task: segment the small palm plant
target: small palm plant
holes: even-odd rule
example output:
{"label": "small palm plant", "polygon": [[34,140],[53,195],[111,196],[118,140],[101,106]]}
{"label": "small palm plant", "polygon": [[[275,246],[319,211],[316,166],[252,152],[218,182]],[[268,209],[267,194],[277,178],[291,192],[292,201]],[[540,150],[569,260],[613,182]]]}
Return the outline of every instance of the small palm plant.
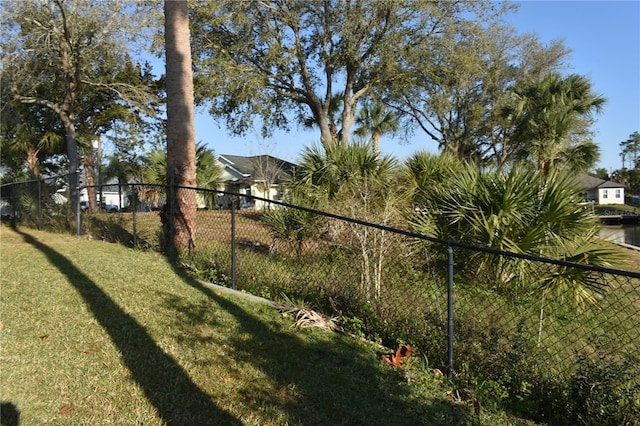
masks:
{"label": "small palm plant", "polygon": [[[538,335],[538,345],[542,340],[543,325],[545,313],[545,302],[550,297],[572,298],[576,307],[583,310],[591,306],[596,306],[598,302],[607,292],[608,286],[604,276],[589,270],[566,266],[553,265],[535,284],[535,289],[540,295],[540,309]],[[564,260],[575,263],[605,267],[610,267],[618,261],[620,256],[611,246],[603,244],[598,237],[597,229],[595,227],[571,241],[566,241],[557,248],[559,256]]]}
{"label": "small palm plant", "polygon": [[271,252],[275,251],[282,243],[293,246],[297,259],[303,254],[306,243],[314,238],[318,238],[323,231],[325,223],[322,216],[299,209],[291,208],[279,208],[268,210],[263,216],[262,222],[271,232],[273,239],[270,249]]}
{"label": "small palm plant", "polygon": [[[306,149],[296,170],[293,184],[294,192],[302,199],[315,206],[327,209],[334,213],[381,224],[389,224],[399,216],[398,212],[403,203],[397,188],[396,177],[397,163],[391,156],[379,156],[368,143],[356,141],[347,146],[336,144],[323,148],[315,147]],[[333,239],[339,239],[344,243],[353,245],[361,255],[362,289],[367,298],[380,298],[386,253],[389,249],[391,235],[387,232],[369,229],[352,223],[342,226],[336,225],[327,231]]]}

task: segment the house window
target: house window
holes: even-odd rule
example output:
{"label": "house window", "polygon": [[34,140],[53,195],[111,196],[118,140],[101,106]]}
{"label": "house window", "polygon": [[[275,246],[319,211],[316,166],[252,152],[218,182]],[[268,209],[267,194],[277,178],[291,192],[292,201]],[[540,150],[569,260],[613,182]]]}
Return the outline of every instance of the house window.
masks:
{"label": "house window", "polygon": [[602,197],[603,199],[607,199],[608,197],[608,190],[604,189],[602,193]]}
{"label": "house window", "polygon": [[621,191],[620,189],[616,189],[615,192],[615,197],[616,199],[620,199],[621,197]]}

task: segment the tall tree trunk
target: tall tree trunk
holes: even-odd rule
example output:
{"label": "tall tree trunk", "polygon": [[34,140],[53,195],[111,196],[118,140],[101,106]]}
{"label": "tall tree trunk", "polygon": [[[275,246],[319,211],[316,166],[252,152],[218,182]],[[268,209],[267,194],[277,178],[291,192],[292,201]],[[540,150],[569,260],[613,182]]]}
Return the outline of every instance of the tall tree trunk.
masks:
{"label": "tall tree trunk", "polygon": [[96,166],[95,158],[92,152],[89,150],[84,153],[83,165],[84,165],[88,199],[88,205],[89,211],[97,211],[97,195],[99,190],[98,185],[100,184]]}
{"label": "tall tree trunk", "polygon": [[167,175],[171,183],[177,187],[168,191],[171,195],[165,208],[165,226],[179,255],[192,252],[195,247],[194,229],[196,212],[196,200],[195,191],[178,187],[195,187],[196,183],[194,105],[190,36],[187,0],[164,0],[165,28],[166,74],[167,104]]}
{"label": "tall tree trunk", "polygon": [[39,179],[40,175],[40,165],[38,157],[39,149],[35,148],[29,145],[26,149],[27,150],[26,155],[26,161],[27,167],[29,174],[30,179]]}
{"label": "tall tree trunk", "polygon": [[340,138],[339,142],[343,147],[347,147],[349,144],[349,136],[352,126],[355,121],[356,101],[352,96],[348,96],[345,91],[344,108],[342,118],[342,127],[340,131]]}
{"label": "tall tree trunk", "polygon": [[332,124],[335,126],[336,123],[330,123],[329,111],[328,113],[329,107],[325,105],[324,108],[321,104],[318,99],[317,101],[311,104],[311,109],[317,124],[319,126],[321,134],[321,142],[324,148],[327,149],[335,143],[336,131],[332,128]]}
{"label": "tall tree trunk", "polygon": [[326,149],[335,144],[336,132],[332,125],[335,127],[335,123],[330,123],[328,115],[322,114],[318,120],[318,124],[320,128],[321,134],[321,142],[324,148]]}
{"label": "tall tree trunk", "polygon": [[372,135],[372,146],[374,154],[378,157],[380,153],[380,144],[381,136],[380,132],[374,131]]}
{"label": "tall tree trunk", "polygon": [[76,212],[79,202],[80,191],[79,193],[80,176],[78,152],[78,146],[76,137],[75,128],[71,114],[64,111],[58,112],[64,126],[68,160],[69,164],[69,172],[68,179],[70,190],[70,194],[71,212]]}

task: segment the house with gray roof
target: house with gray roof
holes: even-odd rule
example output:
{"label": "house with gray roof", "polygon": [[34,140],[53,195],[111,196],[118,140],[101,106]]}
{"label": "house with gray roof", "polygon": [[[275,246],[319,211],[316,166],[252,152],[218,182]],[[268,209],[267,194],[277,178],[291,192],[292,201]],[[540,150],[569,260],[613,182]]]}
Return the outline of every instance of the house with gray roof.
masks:
{"label": "house with gray roof", "polygon": [[[222,168],[221,180],[224,186],[223,190],[243,195],[240,199],[240,208],[263,208],[266,202],[261,200],[254,200],[251,196],[272,200],[281,201],[294,172],[296,165],[287,161],[268,155],[249,156],[219,155],[218,161]],[[218,197],[218,204],[220,208],[228,208],[230,204],[229,197]]]}
{"label": "house with gray roof", "polygon": [[604,205],[605,204],[625,204],[625,194],[625,185],[616,182],[605,180],[585,174],[578,175],[578,185],[585,195],[586,201]]}

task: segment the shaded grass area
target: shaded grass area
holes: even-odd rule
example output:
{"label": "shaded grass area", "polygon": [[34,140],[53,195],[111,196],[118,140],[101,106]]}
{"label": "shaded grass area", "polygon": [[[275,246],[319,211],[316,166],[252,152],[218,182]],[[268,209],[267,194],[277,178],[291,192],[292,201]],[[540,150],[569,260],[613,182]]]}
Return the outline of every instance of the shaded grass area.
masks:
{"label": "shaded grass area", "polygon": [[[112,242],[118,242],[131,247],[134,239],[133,213],[116,213],[95,212],[82,214],[82,231],[94,238]],[[229,210],[198,210],[196,216],[197,240],[199,247],[204,243],[204,248],[212,240],[227,244],[231,243],[231,218]],[[268,229],[261,225],[259,221],[261,214],[253,211],[237,211],[236,216],[236,241],[247,241],[268,246],[272,239]],[[155,211],[139,212],[135,213],[136,223],[135,233],[140,247],[145,248],[153,248],[158,246],[160,237],[161,223],[159,213]]]}
{"label": "shaded grass area", "polygon": [[3,414],[11,408],[21,424],[164,424],[173,425],[274,424],[433,424],[498,423],[487,414],[475,418],[471,407],[457,403],[447,395],[449,385],[446,380],[430,373],[421,358],[412,358],[406,370],[399,370],[381,363],[382,348],[344,335],[317,330],[297,330],[270,305],[251,303],[236,297],[223,295],[176,270],[158,254],[138,252],[116,245],[30,230],[15,231],[2,226],[0,251],[1,281],[1,395]]}

